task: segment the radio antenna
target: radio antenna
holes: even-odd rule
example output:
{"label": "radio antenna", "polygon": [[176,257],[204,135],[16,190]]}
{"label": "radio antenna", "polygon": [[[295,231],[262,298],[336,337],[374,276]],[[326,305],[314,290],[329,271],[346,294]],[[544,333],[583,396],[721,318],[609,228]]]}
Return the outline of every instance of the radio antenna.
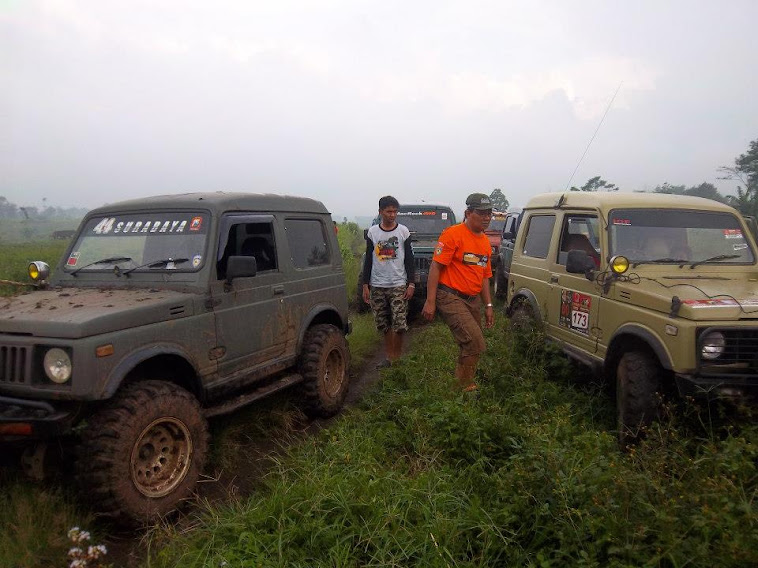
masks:
{"label": "radio antenna", "polygon": [[620,89],[623,83],[623,79],[619,84],[615,92],[609,102],[602,117],[598,124],[597,128],[594,132],[576,166],[573,171],[564,191],[568,191],[573,178],[586,155],[598,132],[604,121]]}

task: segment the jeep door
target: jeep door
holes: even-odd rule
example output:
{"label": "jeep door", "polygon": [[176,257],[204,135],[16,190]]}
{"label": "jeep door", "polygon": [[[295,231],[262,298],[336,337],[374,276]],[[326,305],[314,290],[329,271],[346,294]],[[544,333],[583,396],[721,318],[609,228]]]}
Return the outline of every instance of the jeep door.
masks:
{"label": "jeep door", "polygon": [[[220,222],[219,248],[217,254],[217,280],[211,284],[211,298],[216,316],[217,348],[220,377],[227,377],[246,374],[258,366],[271,363],[283,353],[285,345],[286,320],[282,298],[284,293],[284,275],[281,269],[280,240],[277,236],[274,215],[249,214],[225,215]],[[257,273],[253,276],[236,278],[230,283],[226,283],[226,266],[229,256],[251,256],[256,259]]]}
{"label": "jeep door", "polygon": [[516,251],[513,256],[508,287],[508,297],[510,301],[516,294],[526,297],[534,304],[535,316],[543,320],[547,317],[549,288],[550,268],[549,258],[551,249],[554,249],[553,242],[554,228],[556,224],[556,215],[552,213],[545,213],[536,211],[527,213],[524,220],[524,230],[519,232],[516,241]]}
{"label": "jeep door", "polygon": [[596,284],[594,278],[588,279],[585,274],[574,274],[566,271],[566,261],[569,250],[583,250],[593,262],[596,275],[601,263],[601,243],[598,218],[596,214],[584,212],[566,212],[561,215],[558,251],[552,259],[550,282],[549,335],[589,353],[595,353],[601,336],[598,323],[600,287]]}

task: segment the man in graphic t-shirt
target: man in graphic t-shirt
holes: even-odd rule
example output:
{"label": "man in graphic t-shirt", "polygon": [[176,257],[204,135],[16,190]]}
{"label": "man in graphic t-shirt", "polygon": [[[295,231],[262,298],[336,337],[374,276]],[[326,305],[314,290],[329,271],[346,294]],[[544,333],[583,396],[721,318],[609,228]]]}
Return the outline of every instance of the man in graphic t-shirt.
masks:
{"label": "man in graphic t-shirt", "polygon": [[416,289],[413,280],[415,273],[412,250],[410,244],[410,232],[404,225],[398,224],[396,220],[399,203],[393,196],[384,196],[379,201],[380,223],[369,228],[366,239],[367,245],[363,271],[363,300],[370,304],[375,317],[377,329],[384,334],[384,339],[386,358],[377,367],[387,367],[401,356],[403,333],[408,330],[407,320],[408,302]]}
{"label": "man in graphic t-shirt", "polygon": [[439,238],[428,277],[427,297],[422,314],[426,319],[432,320],[437,309],[450,329],[460,350],[454,374],[462,389],[469,392],[478,389],[474,379],[478,361],[486,347],[481,324],[481,303],[485,303],[485,320],[488,328],[494,326],[494,310],[490,295],[489,280],[492,275],[490,262],[491,246],[484,231],[489,224],[492,214],[492,203],[490,197],[481,193],[468,195],[463,222],[445,229]]}

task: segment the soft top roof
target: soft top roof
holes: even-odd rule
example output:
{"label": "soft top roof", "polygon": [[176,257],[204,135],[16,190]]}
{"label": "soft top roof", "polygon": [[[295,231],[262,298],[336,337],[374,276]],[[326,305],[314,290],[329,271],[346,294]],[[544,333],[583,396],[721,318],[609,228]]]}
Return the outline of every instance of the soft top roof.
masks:
{"label": "soft top roof", "polygon": [[149,211],[159,209],[207,209],[214,213],[221,213],[229,211],[273,211],[319,213],[330,213],[321,202],[313,199],[286,195],[225,192],[191,193],[154,196],[112,203],[92,210],[88,215],[105,215],[117,212],[132,211]]}
{"label": "soft top roof", "polygon": [[618,208],[673,208],[702,210],[735,212],[735,210],[727,205],[713,200],[698,197],[653,193],[592,192],[566,192],[564,193],[547,193],[534,196],[527,204],[524,209],[546,208],[555,208],[561,200],[560,208],[583,208],[606,211]]}

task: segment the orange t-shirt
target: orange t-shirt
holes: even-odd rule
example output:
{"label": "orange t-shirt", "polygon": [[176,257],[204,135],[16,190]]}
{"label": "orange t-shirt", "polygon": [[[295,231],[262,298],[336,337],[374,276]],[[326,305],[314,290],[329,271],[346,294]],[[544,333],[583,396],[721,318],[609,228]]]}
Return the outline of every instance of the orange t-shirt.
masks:
{"label": "orange t-shirt", "polygon": [[445,229],[440,236],[432,259],[445,266],[440,273],[439,282],[468,295],[477,295],[481,292],[483,278],[490,278],[492,274],[490,262],[491,246],[487,237],[484,233],[477,235],[472,232],[463,222]]}

